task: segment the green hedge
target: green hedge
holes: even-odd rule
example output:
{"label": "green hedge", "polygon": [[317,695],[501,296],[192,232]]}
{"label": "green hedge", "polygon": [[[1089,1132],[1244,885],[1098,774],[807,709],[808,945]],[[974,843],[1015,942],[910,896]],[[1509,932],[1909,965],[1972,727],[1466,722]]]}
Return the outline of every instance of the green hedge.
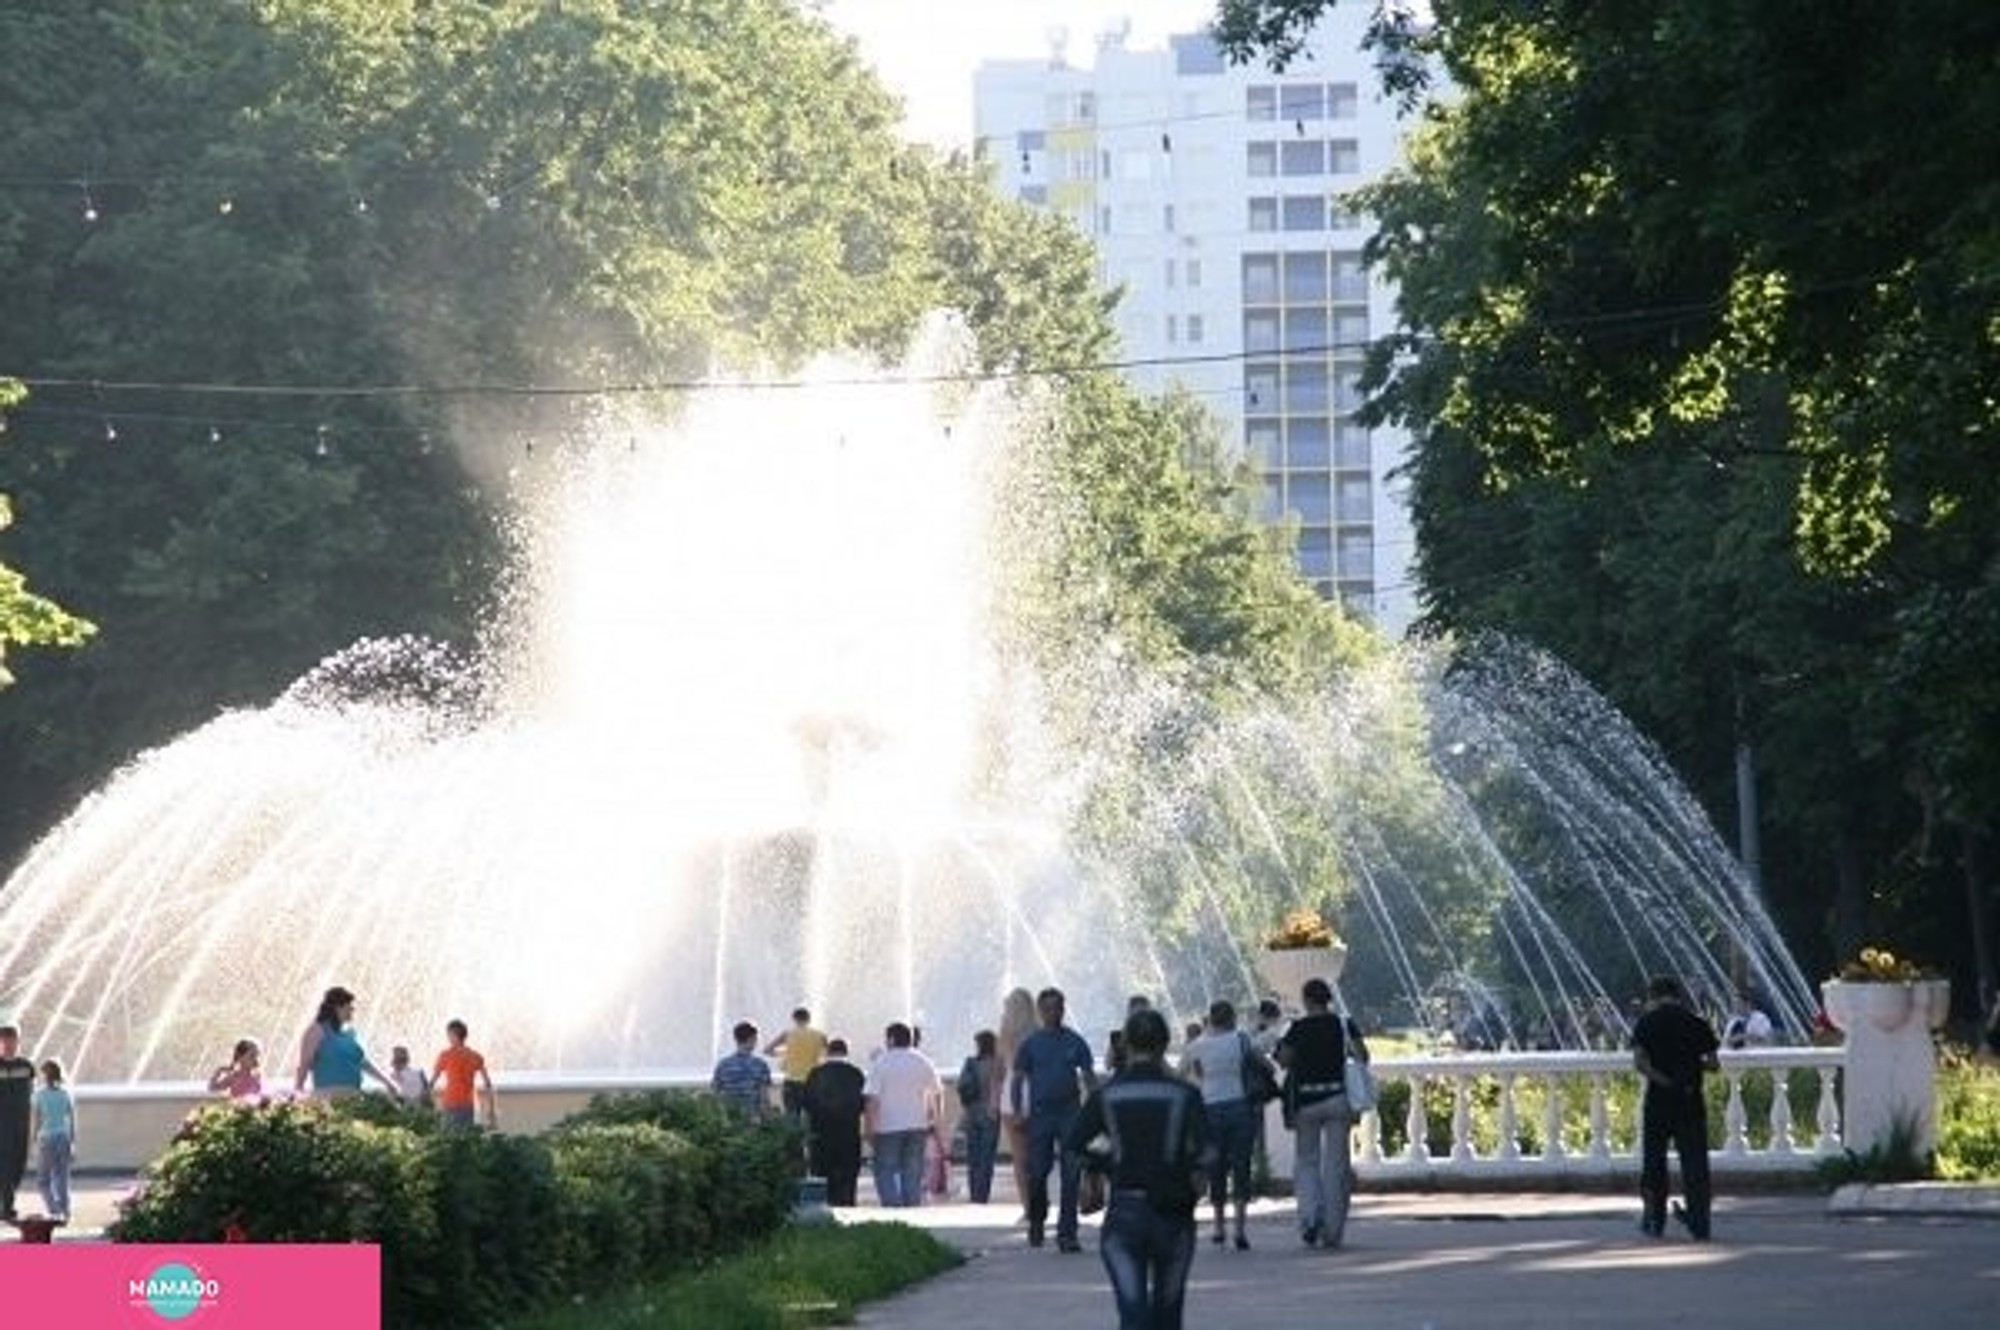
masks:
{"label": "green hedge", "polygon": [[433,1113],[366,1096],[330,1104],[302,1101],[204,1107],[190,1116],[166,1152],[152,1165],[109,1233],[118,1242],[369,1242],[382,1248],[385,1323],[405,1327],[479,1325],[585,1291],[663,1277],[763,1239],[785,1223],[796,1193],[797,1137],[788,1125],[746,1123],[709,1097],[683,1091],[597,1097],[586,1109],[537,1138],[447,1130]]}

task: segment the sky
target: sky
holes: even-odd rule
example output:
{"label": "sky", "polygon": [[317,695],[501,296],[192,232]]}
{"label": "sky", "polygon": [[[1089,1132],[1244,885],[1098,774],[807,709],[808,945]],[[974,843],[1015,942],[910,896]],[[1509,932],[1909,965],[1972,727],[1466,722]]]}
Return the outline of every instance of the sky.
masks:
{"label": "sky", "polygon": [[973,130],[972,87],[974,69],[982,60],[1038,57],[1047,53],[1051,29],[1068,29],[1070,62],[1083,66],[1092,62],[1097,35],[1120,20],[1130,20],[1129,46],[1136,49],[1160,48],[1169,33],[1197,30],[1213,18],[1217,0],[826,0],[821,11],[834,27],[857,38],[863,55],[889,88],[905,101],[905,136],[944,147],[968,146]]}

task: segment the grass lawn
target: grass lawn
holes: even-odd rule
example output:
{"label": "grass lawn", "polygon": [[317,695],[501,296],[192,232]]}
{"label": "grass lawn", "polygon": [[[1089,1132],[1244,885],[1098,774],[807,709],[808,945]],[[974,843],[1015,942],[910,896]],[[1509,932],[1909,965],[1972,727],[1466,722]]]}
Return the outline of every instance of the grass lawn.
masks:
{"label": "grass lawn", "polygon": [[891,1222],[786,1228],[767,1246],[735,1256],[698,1272],[663,1281],[614,1290],[578,1302],[509,1321],[510,1330],[781,1330],[851,1323],[856,1305],[880,1298],[961,1263],[960,1253],[926,1232]]}

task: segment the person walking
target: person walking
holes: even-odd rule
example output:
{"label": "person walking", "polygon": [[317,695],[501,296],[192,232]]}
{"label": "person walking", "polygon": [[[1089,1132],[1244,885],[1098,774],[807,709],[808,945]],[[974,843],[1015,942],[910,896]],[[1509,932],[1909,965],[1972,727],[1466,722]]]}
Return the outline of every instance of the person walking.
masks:
{"label": "person walking", "polygon": [[343,987],[334,985],[325,991],[314,1019],[301,1036],[293,1092],[303,1094],[310,1078],[314,1097],[328,1099],[360,1093],[364,1073],[373,1077],[393,1095],[399,1094],[397,1085],[368,1055],[352,1020],[356,1005],[355,994]]}
{"label": "person walking", "polygon": [[18,1027],[12,1024],[0,1024],[0,1220],[11,1220],[17,1217],[15,1205],[17,1191],[26,1172],[31,1134],[31,1105],[35,1087],[36,1069],[32,1061],[19,1055],[20,1035]]}
{"label": "person walking", "polygon": [[974,1204],[988,1203],[997,1159],[1003,1091],[1003,1065],[998,1053],[998,1038],[993,1030],[981,1030],[974,1035],[974,1052],[964,1060],[958,1073],[957,1090],[965,1139],[968,1197]]}
{"label": "person walking", "polygon": [[723,1102],[753,1121],[762,1121],[770,1112],[769,1092],[772,1079],[769,1064],[757,1054],[758,1028],[753,1022],[741,1021],[733,1027],[734,1050],[719,1059],[712,1072],[711,1089]]}
{"label": "person walking", "polygon": [[1100,1159],[1109,1176],[1108,1198],[1100,1238],[1100,1255],[1111,1285],[1122,1330],[1181,1330],[1186,1283],[1193,1256],[1198,1188],[1196,1177],[1204,1162],[1208,1129],[1201,1092],[1171,1073],[1164,1060],[1170,1037],[1166,1019],[1156,1010],[1139,1010],[1128,1016],[1122,1033],[1127,1065],[1084,1102],[1066,1132],[1064,1150],[1081,1158],[1099,1138],[1109,1141],[1108,1155]]}
{"label": "person walking", "polygon": [[407,1104],[430,1104],[432,1087],[431,1078],[413,1064],[409,1048],[405,1044],[392,1045],[389,1069],[391,1079],[396,1084],[399,1097]]}
{"label": "person walking", "polygon": [[828,1206],[850,1208],[857,1204],[857,1185],[861,1159],[861,1137],[865,1106],[865,1075],[849,1061],[849,1046],[842,1037],[828,1040],[825,1058],[807,1076],[803,1095],[809,1131],[808,1148],[810,1172],[826,1181]]}
{"label": "person walking", "polygon": [[493,1083],[484,1056],[468,1044],[469,1030],[464,1020],[452,1019],[446,1025],[447,1045],[435,1058],[430,1084],[431,1092],[445,1121],[452,1126],[469,1129],[478,1122],[480,1098],[484,1099],[486,1126],[497,1126],[497,1106]]}
{"label": "person walking", "polygon": [[46,1216],[66,1224],[71,1214],[70,1181],[77,1133],[74,1101],[64,1082],[63,1068],[56,1059],[45,1059],[40,1066],[43,1084],[34,1092],[32,1103],[37,1160],[37,1183]]}
{"label": "person walking", "polygon": [[1041,990],[1036,999],[1040,1027],[1019,1045],[1010,1074],[1010,1098],[1024,1117],[1028,1140],[1027,1191],[1028,1240],[1031,1247],[1043,1246],[1049,1205],[1048,1178],[1051,1168],[1059,1166],[1057,1245],[1060,1253],[1080,1252],[1077,1209],[1082,1157],[1064,1145],[1086,1093],[1095,1090],[1097,1084],[1091,1051],[1085,1040],[1066,1024],[1066,1000],[1061,990],[1052,987]]}
{"label": "person walking", "polygon": [[1313,977],[1301,987],[1304,1014],[1292,1022],[1278,1042],[1276,1059],[1287,1071],[1285,1094],[1295,1136],[1294,1186],[1300,1235],[1305,1245],[1337,1248],[1342,1242],[1352,1193],[1351,1130],[1354,1116],[1344,1092],[1344,1067],[1351,1040],[1355,1056],[1365,1062],[1368,1054],[1355,1025],[1332,1012],[1332,990],[1325,980]]}
{"label": "person walking", "polygon": [[1190,1077],[1199,1087],[1214,1148],[1209,1163],[1208,1191],[1214,1218],[1211,1240],[1218,1247],[1225,1243],[1225,1210],[1231,1189],[1234,1193],[1234,1249],[1248,1251],[1247,1212],[1260,1106],[1252,1106],[1244,1076],[1248,1058],[1263,1056],[1255,1051],[1249,1036],[1238,1028],[1234,1005],[1223,999],[1210,1004],[1206,1033],[1189,1047],[1186,1060]]}
{"label": "person walking", "polygon": [[922,1204],[926,1143],[940,1118],[942,1085],[933,1063],[914,1047],[911,1026],[899,1021],[885,1028],[885,1047],[868,1071],[864,1087],[865,1114],[874,1156],[874,1177],[880,1205],[891,1208],[917,1207]]}
{"label": "person walking", "polygon": [[1687,1007],[1679,983],[1671,977],[1658,977],[1649,982],[1646,1005],[1632,1031],[1631,1042],[1635,1067],[1646,1083],[1642,1102],[1641,1163],[1642,1231],[1653,1238],[1663,1235],[1668,1206],[1667,1144],[1674,1142],[1679,1159],[1685,1207],[1675,1206],[1674,1213],[1698,1242],[1710,1238],[1712,1200],[1706,1106],[1703,1091],[1703,1073],[1718,1070],[1718,1038],[1708,1022]]}
{"label": "person walking", "polygon": [[1014,1173],[1014,1194],[1021,1202],[1021,1223],[1028,1223],[1028,1123],[1021,1118],[1021,1105],[1014,1100],[1014,1054],[1020,1050],[1021,1045],[1042,1023],[1035,1013],[1035,995],[1024,988],[1010,988],[1000,1002],[1000,1097],[1000,1140],[1007,1148],[1007,1165]]}
{"label": "person walking", "polygon": [[781,1104],[783,1114],[803,1126],[807,1123],[804,1096],[805,1086],[810,1074],[826,1054],[828,1040],[825,1034],[813,1026],[810,1010],[802,1005],[792,1010],[792,1026],[774,1037],[764,1048],[765,1055],[779,1057]]}

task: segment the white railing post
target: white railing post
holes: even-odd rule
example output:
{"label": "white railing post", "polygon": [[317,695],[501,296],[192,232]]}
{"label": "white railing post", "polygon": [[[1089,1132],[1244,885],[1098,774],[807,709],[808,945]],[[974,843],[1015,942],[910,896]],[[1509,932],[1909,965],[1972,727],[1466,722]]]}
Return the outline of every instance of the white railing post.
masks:
{"label": "white railing post", "polygon": [[1503,1161],[1518,1161],[1521,1157],[1515,1099],[1515,1073],[1503,1071],[1499,1076],[1500,1097],[1499,1114],[1499,1137],[1496,1156]]}
{"label": "white railing post", "polygon": [[1743,1071],[1732,1066],[1723,1070],[1727,1086],[1727,1097],[1724,1115],[1724,1140],[1723,1153],[1733,1156],[1743,1156],[1748,1150],[1745,1127],[1746,1116],[1742,1093]]}

